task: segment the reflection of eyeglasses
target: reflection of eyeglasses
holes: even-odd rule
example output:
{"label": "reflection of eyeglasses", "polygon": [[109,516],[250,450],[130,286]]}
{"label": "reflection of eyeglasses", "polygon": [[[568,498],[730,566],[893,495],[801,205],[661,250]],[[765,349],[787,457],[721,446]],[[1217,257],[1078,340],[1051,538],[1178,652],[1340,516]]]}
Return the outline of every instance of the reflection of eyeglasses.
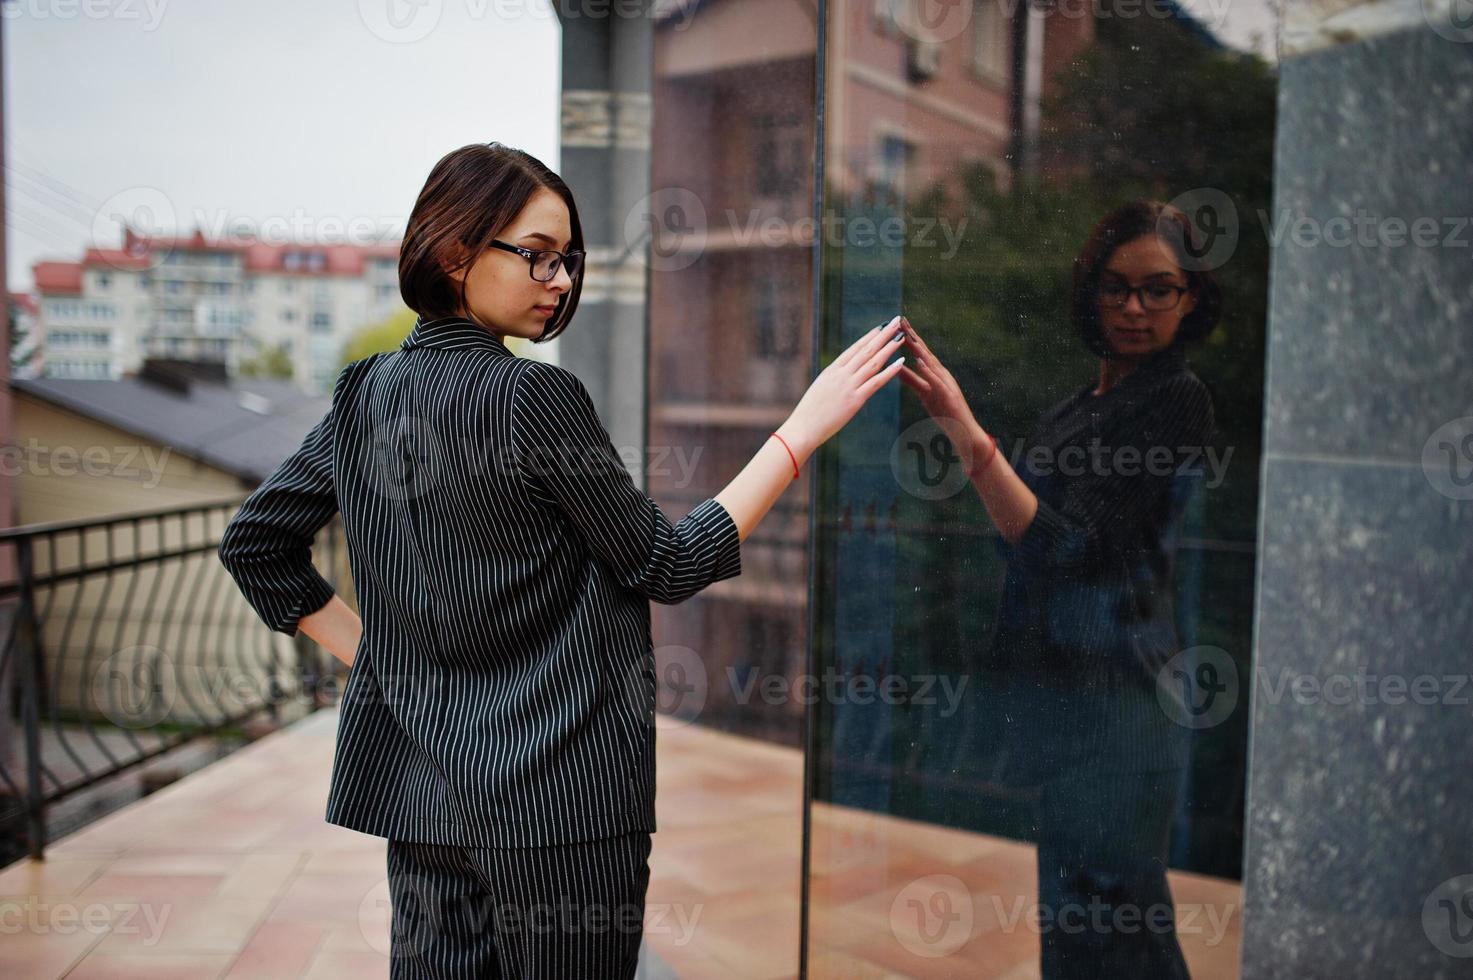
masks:
{"label": "reflection of eyeglasses", "polygon": [[532,250],[513,245],[494,239],[490,246],[523,256],[530,262],[529,273],[534,280],[541,282],[551,281],[556,275],[560,267],[565,268],[570,279],[576,279],[582,270],[585,253],[581,251],[572,251],[565,253],[554,250]]}
{"label": "reflection of eyeglasses", "polygon": [[1142,286],[1132,287],[1120,282],[1107,282],[1099,285],[1097,292],[1100,303],[1104,306],[1114,308],[1122,308],[1127,304],[1132,293],[1138,294],[1143,309],[1154,311],[1170,310],[1178,305],[1181,295],[1190,291],[1188,288],[1164,283],[1153,283]]}

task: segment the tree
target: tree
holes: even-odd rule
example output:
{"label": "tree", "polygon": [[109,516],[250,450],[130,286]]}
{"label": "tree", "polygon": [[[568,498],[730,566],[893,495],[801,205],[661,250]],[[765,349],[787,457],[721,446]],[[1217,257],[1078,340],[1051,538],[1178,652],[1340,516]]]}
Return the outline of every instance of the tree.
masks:
{"label": "tree", "polygon": [[402,309],[381,322],[360,328],[352,334],[343,349],[340,368],[350,362],[363,359],[376,353],[396,350],[412,329],[417,317],[413,310]]}
{"label": "tree", "polygon": [[239,363],[237,373],[244,377],[270,377],[290,380],[295,375],[291,358],[284,345],[274,345],[262,349],[254,356],[242,359]]}

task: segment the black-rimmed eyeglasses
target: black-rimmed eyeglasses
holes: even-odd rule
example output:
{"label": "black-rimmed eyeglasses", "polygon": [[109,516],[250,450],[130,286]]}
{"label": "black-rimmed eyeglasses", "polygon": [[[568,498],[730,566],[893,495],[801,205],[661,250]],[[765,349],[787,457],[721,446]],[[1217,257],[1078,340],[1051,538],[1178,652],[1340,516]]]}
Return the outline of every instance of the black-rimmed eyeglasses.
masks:
{"label": "black-rimmed eyeglasses", "polygon": [[1122,308],[1127,304],[1132,293],[1138,294],[1142,308],[1151,311],[1164,311],[1172,309],[1178,305],[1181,295],[1191,291],[1187,288],[1167,283],[1150,283],[1140,286],[1132,287],[1122,282],[1106,282],[1099,285],[1097,293],[1101,305],[1110,308]]}
{"label": "black-rimmed eyeglasses", "polygon": [[555,250],[531,250],[494,239],[490,246],[520,255],[529,261],[529,274],[534,281],[545,282],[551,281],[556,275],[560,268],[565,269],[570,280],[575,280],[582,271],[585,253],[577,250],[565,253]]}

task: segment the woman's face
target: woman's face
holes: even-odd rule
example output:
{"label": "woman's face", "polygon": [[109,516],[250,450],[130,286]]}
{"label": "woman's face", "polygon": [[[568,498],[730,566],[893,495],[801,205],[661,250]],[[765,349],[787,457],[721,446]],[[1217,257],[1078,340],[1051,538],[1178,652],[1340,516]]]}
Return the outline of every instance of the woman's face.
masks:
{"label": "woman's face", "polygon": [[[450,273],[457,284],[464,279],[466,308],[461,313],[489,328],[500,337],[538,338],[554,312],[561,296],[572,288],[572,282],[562,265],[551,281],[539,282],[531,277],[529,260],[518,254],[489,247],[479,255],[468,269]],[[570,219],[566,203],[555,193],[542,187],[533,195],[523,209],[496,237],[500,241],[534,250],[553,249],[566,252],[571,246]]]}
{"label": "woman's face", "polygon": [[1168,347],[1174,340],[1182,319],[1195,308],[1196,298],[1192,293],[1175,293],[1170,287],[1188,288],[1189,284],[1169,247],[1157,235],[1148,235],[1123,244],[1116,248],[1101,270],[1099,286],[1102,293],[1129,287],[1144,287],[1145,295],[1172,302],[1169,309],[1147,309],[1140,292],[1130,292],[1123,307],[1101,301],[1099,305],[1100,322],[1105,339],[1121,358],[1138,359]]}

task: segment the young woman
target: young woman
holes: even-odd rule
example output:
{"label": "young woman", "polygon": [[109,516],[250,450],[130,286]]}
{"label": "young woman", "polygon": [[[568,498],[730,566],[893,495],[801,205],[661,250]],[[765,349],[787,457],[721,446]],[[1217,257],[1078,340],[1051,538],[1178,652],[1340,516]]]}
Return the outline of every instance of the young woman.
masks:
{"label": "young woman", "polygon": [[962,435],[976,492],[1000,534],[1000,547],[1008,562],[996,629],[984,662],[988,684],[1002,689],[1011,782],[1039,787],[1037,886],[1054,926],[1041,931],[1043,978],[1187,977],[1172,923],[1174,910],[1165,872],[1169,831],[1185,758],[1187,732],[1157,700],[1158,673],[1178,649],[1171,596],[1176,532],[1214,421],[1208,389],[1186,366],[1184,349],[1207,336],[1218,321],[1221,294],[1210,272],[1192,271],[1182,244],[1193,242],[1191,224],[1179,210],[1160,202],[1133,201],[1102,218],[1074,263],[1071,316],[1082,340],[1099,359],[1099,376],[1044,413],[1019,458],[1026,466],[1016,472],[975,418],[954,378],[907,324],[915,366],[902,368],[902,382],[916,391],[931,415]]}
{"label": "young woman", "polygon": [[[820,373],[792,412],[730,483],[675,524],[632,482],[582,383],[568,370],[511,353],[506,337],[547,341],[565,330],[576,310],[583,268],[583,237],[573,196],[558,175],[524,152],[493,143],[458,148],[435,165],[410,215],[400,257],[400,293],[419,318],[399,349],[350,363],[337,378],[330,410],[280,468],[244,501],[219,542],[219,557],[267,625],[290,636],[299,628],[352,668],[343,696],[327,814],[330,823],[385,837],[393,924],[390,973],[395,977],[630,977],[640,946],[654,817],[654,677],[649,602],[676,603],[741,570],[740,546],[812,454],[900,370],[898,318],[857,340]],[[312,536],[340,510],[362,622],[311,565]]]}

